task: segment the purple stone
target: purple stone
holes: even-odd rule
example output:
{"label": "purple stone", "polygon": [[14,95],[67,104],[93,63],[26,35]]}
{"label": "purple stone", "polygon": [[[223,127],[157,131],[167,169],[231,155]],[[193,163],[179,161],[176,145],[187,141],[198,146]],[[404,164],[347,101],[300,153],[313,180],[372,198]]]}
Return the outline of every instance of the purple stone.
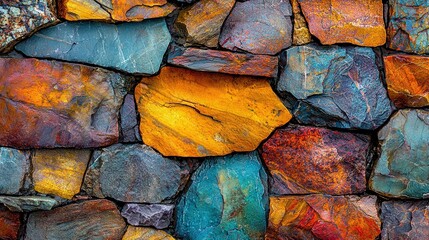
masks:
{"label": "purple stone", "polygon": [[121,214],[124,218],[126,218],[128,223],[134,226],[152,226],[158,229],[162,229],[167,228],[170,224],[173,215],[174,205],[168,204],[126,204],[123,208]]}

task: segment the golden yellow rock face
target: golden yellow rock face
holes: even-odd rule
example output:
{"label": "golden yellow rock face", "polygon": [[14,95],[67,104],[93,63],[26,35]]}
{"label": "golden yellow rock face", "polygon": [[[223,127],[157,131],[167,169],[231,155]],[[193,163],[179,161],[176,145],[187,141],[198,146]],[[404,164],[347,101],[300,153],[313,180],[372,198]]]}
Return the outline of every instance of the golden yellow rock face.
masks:
{"label": "golden yellow rock face", "polygon": [[270,84],[263,78],[230,75],[224,74],[199,72],[186,69],[170,67],[163,67],[159,75],[153,77],[143,78],[141,83],[135,88],[135,95],[141,119],[140,124],[140,129],[144,143],[153,147],[166,156],[189,156],[195,157],[225,155],[233,152],[252,151],[277,127],[284,125],[290,120],[292,116],[272,90]]}
{"label": "golden yellow rock face", "polygon": [[128,226],[127,230],[124,236],[123,236],[122,240],[172,240],[176,239],[174,238],[170,235],[164,231],[160,230],[156,230],[151,228],[139,227]]}
{"label": "golden yellow rock face", "polygon": [[291,0],[292,9],[293,13],[293,45],[303,45],[312,42],[312,38],[305,19],[303,15],[302,14],[300,6],[298,2],[298,0]]}
{"label": "golden yellow rock face", "polygon": [[37,150],[32,160],[33,168],[33,178],[35,191],[46,194],[53,194],[70,200],[75,194],[79,193],[85,171],[90,158],[90,150],[54,149],[56,150]]}

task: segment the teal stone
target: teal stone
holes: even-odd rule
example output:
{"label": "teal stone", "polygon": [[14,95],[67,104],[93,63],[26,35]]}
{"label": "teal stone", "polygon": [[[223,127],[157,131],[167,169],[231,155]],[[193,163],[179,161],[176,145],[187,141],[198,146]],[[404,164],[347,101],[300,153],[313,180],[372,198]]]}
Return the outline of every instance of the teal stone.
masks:
{"label": "teal stone", "polygon": [[370,188],[374,191],[386,197],[407,198],[415,198],[417,199],[429,197],[429,111],[426,110],[409,109],[405,110],[401,110],[394,114],[388,124],[381,129],[378,134],[379,142],[381,146],[381,154],[375,165],[370,181]]}
{"label": "teal stone", "polygon": [[0,203],[4,204],[10,211],[17,212],[29,212],[41,210],[50,210],[54,207],[60,204],[60,202],[51,197],[37,196],[0,196]]}
{"label": "teal stone", "polygon": [[28,56],[40,58],[47,58],[63,60],[67,61],[91,64],[103,67],[116,69],[130,73],[147,74],[155,74],[159,69],[164,55],[170,42],[171,37],[164,19],[154,19],[134,23],[110,24],[98,22],[65,22],[49,28],[41,30],[28,39],[23,41],[14,48]]}
{"label": "teal stone", "polygon": [[192,177],[192,183],[187,191],[182,197],[177,207],[176,218],[177,216],[176,232],[178,236],[184,239],[196,239],[194,240],[213,239],[233,240],[240,239],[263,239],[266,228],[266,223],[268,207],[267,186],[267,176],[256,152],[230,155],[223,157],[211,158],[207,158],[197,170]]}
{"label": "teal stone", "polygon": [[0,147],[0,194],[18,194],[21,188],[24,185],[25,177],[29,172],[29,153],[27,152],[5,147]]}

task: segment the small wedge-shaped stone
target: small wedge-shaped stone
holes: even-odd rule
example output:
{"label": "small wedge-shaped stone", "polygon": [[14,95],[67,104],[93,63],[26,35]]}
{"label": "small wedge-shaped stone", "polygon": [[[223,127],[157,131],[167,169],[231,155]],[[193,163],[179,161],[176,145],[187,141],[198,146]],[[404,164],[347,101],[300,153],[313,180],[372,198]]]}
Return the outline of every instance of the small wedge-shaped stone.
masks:
{"label": "small wedge-shaped stone", "polygon": [[20,217],[21,214],[12,212],[8,210],[2,206],[0,206],[0,239],[5,240],[15,240],[19,239],[18,236],[21,224]]}
{"label": "small wedge-shaped stone", "polygon": [[125,234],[122,239],[123,240],[174,240],[176,239],[167,233],[167,232],[150,228],[142,227],[138,227],[128,226],[127,230]]}
{"label": "small wedge-shaped stone", "polygon": [[137,142],[141,141],[141,137],[139,131],[139,127],[137,111],[134,96],[130,94],[126,94],[123,104],[120,110],[120,116],[121,122],[120,126],[121,130],[119,141],[124,143],[133,142]]}
{"label": "small wedge-shaped stone", "polygon": [[18,150],[12,148],[0,147],[0,194],[18,194],[24,183],[26,175],[30,172],[30,153]]}
{"label": "small wedge-shaped stone", "polygon": [[429,111],[425,110],[409,110],[400,110],[392,116],[388,124],[381,129],[378,134],[378,139],[381,146],[381,151],[380,156],[373,169],[373,173],[370,180],[370,188],[374,191],[380,194],[388,197],[411,198],[429,198],[429,167],[428,163],[429,155]]}
{"label": "small wedge-shaped stone", "polygon": [[33,59],[22,59],[0,58],[0,109],[0,145],[22,148],[87,147],[97,147],[109,145],[118,141],[119,134],[118,125],[118,113],[123,97],[126,93],[126,78],[119,74],[100,69],[77,64],[71,64],[52,61],[44,61]]}
{"label": "small wedge-shaped stone", "polygon": [[291,0],[292,9],[293,13],[293,45],[303,45],[312,42],[312,37],[308,28],[307,23],[302,13],[298,0]]}
{"label": "small wedge-shaped stone", "polygon": [[29,212],[43,210],[50,210],[57,205],[59,205],[59,202],[53,198],[49,197],[37,196],[0,196],[0,203],[4,204],[9,210],[16,212]]}
{"label": "small wedge-shaped stone", "polygon": [[158,229],[163,229],[169,226],[173,216],[174,205],[170,204],[135,204],[132,203],[124,205],[121,214],[124,218],[126,218],[128,223],[134,226],[152,226]]}
{"label": "small wedge-shaped stone", "polygon": [[49,28],[41,30],[31,37],[17,45],[16,49],[28,56],[34,57],[58,59],[74,62],[86,63],[119,70],[131,73],[148,74],[154,74],[159,70],[164,54],[170,42],[171,37],[164,19],[155,19],[132,23],[112,24],[97,22],[65,22]]}
{"label": "small wedge-shaped stone", "polygon": [[25,237],[26,240],[37,240],[78,239],[121,239],[126,229],[126,225],[119,212],[116,206],[113,202],[106,200],[90,200],[72,204],[56,208],[50,211],[42,211],[30,213],[28,218]]}
{"label": "small wedge-shaped stone", "polygon": [[384,63],[386,74],[386,80],[389,97],[397,107],[401,108],[408,107],[425,107],[429,106],[429,57],[406,55],[392,55],[384,58]]}
{"label": "small wedge-shaped stone", "polygon": [[144,143],[155,148],[166,156],[191,156],[195,157],[223,155],[236,151],[252,151],[277,127],[285,124],[291,119],[291,115],[272,90],[269,82],[261,78],[228,75],[224,74],[199,72],[186,69],[170,67],[163,67],[159,75],[148,78],[143,78],[141,83],[135,88],[135,95],[140,115],[140,129]]}

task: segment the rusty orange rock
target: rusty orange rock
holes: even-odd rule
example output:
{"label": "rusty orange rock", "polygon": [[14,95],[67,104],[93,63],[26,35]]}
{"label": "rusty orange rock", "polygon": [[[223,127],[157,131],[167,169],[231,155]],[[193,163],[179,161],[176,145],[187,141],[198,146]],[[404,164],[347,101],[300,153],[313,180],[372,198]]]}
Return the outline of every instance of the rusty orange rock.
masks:
{"label": "rusty orange rock", "polygon": [[199,72],[186,69],[170,67],[164,67],[157,76],[142,79],[141,83],[135,88],[135,95],[140,115],[140,129],[144,143],[153,147],[166,156],[190,156],[194,157],[224,155],[236,151],[252,151],[277,127],[285,124],[291,119],[291,115],[271,89],[269,82],[262,78],[238,76],[224,74]]}
{"label": "rusty orange rock", "polygon": [[15,213],[8,210],[2,206],[0,206],[0,239],[7,240],[13,240],[18,239],[19,228],[20,228],[21,223],[20,219],[20,215],[19,213]]}

